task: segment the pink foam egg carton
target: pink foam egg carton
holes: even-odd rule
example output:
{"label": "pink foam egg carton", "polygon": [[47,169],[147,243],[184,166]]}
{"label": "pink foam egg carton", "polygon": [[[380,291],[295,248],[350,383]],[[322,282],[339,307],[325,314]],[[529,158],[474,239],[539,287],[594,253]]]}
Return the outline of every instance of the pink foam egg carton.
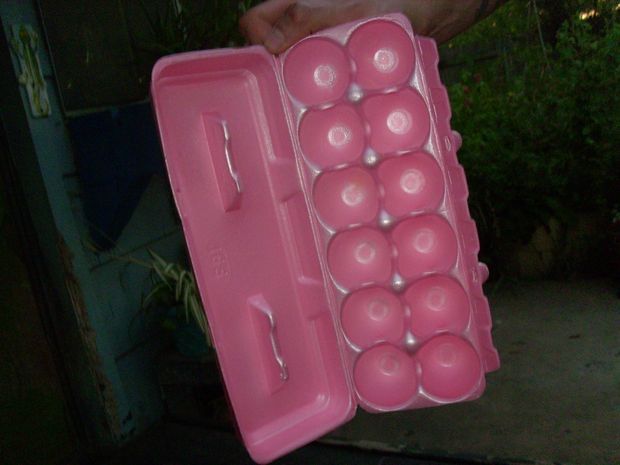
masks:
{"label": "pink foam egg carton", "polygon": [[475,399],[484,391],[485,373],[499,368],[498,355],[492,344],[489,308],[481,287],[489,272],[477,259],[479,247],[475,225],[468,212],[466,180],[455,155],[461,138],[451,130],[448,96],[439,78],[437,49],[433,40],[415,36],[405,16],[391,15],[347,24],[310,36],[276,58],[260,47],[192,52],[162,58],[153,69],[152,93],[169,175],[226,387],[242,438],[253,459],[263,464],[315,439],[352,418],[358,405],[372,413],[419,408]]}

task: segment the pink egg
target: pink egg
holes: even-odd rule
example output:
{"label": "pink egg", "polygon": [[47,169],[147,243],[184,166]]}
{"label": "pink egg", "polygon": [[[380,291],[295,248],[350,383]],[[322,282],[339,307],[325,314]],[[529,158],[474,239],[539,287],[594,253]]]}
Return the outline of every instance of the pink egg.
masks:
{"label": "pink egg", "polygon": [[462,398],[472,393],[479,384],[482,374],[482,366],[477,353],[470,343],[459,337],[451,335],[441,335],[433,338],[418,350],[416,357],[421,366],[421,385],[428,394],[441,400],[454,400]]}
{"label": "pink egg", "polygon": [[350,65],[344,49],[334,41],[324,38],[309,38],[298,43],[286,54],[284,64],[284,79],[287,88],[294,97],[304,104],[309,105],[315,105],[336,100],[343,96],[350,82]]}
{"label": "pink egg", "polygon": [[400,272],[405,278],[411,278],[432,272],[447,272],[455,265],[457,257],[457,241],[454,233],[450,225],[444,218],[437,215],[422,215],[401,221],[396,227],[391,235],[398,251],[397,265]]}
{"label": "pink egg", "polygon": [[405,293],[404,298],[411,311],[411,330],[416,337],[426,338],[436,333],[444,331],[458,334],[464,331],[469,321],[470,312],[469,301],[464,289],[456,280],[445,276],[432,276],[418,281],[409,287]]}
{"label": "pink egg", "polygon": [[330,243],[328,249],[328,263],[333,279],[342,286],[349,289],[365,284],[388,281],[391,273],[391,252],[389,244],[385,237],[377,230],[366,227],[338,233]]}
{"label": "pink egg", "polygon": [[388,21],[376,21],[360,26],[352,35],[348,44],[348,50],[356,64],[357,71],[356,80],[363,89],[379,89],[404,84],[410,77],[413,70],[415,58],[413,45],[409,36],[400,26]]}
{"label": "pink egg", "polygon": [[385,191],[385,207],[391,215],[400,216],[415,211],[435,209],[439,206],[444,194],[444,185],[442,172],[436,161],[429,155],[423,152],[419,152],[388,159],[379,166],[378,174]]}
{"label": "pink egg", "polygon": [[376,343],[385,341],[397,344],[403,338],[405,327],[405,316],[403,308],[398,298],[393,294],[382,288],[375,287],[360,290],[355,292],[348,297],[343,306],[341,318],[343,329],[349,341],[361,348],[366,348]]}
{"label": "pink egg", "polygon": [[403,90],[385,95],[377,95],[369,97],[362,102],[362,111],[370,126],[370,144],[378,153],[388,153],[403,150],[413,149],[422,147],[428,138],[430,127],[430,119],[426,104],[420,94],[414,90],[408,88]]}
{"label": "pink egg", "polygon": [[352,106],[347,104],[340,104],[326,110],[312,110],[305,114],[300,124],[299,135],[301,149],[308,161],[320,168],[330,167],[354,161],[361,156],[365,145],[364,127],[361,118]]}
{"label": "pink egg", "polygon": [[348,226],[371,221],[376,217],[379,206],[378,193],[373,177],[366,171],[357,167],[328,172],[320,176],[315,183],[313,195],[317,212],[320,218],[328,225],[338,229]]}
{"label": "pink egg", "polygon": [[405,352],[389,344],[382,344],[373,347],[360,355],[356,362],[354,369],[354,379],[357,391],[361,398],[376,408],[385,409],[395,409],[403,406],[411,400],[418,390],[418,381],[416,375],[416,366],[414,360]]}

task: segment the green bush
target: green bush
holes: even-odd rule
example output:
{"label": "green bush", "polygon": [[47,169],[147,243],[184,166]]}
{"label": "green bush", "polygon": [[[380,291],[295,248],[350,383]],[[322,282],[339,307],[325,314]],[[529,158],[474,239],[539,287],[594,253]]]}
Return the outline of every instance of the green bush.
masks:
{"label": "green bush", "polygon": [[159,2],[147,2],[140,0],[140,10],[147,21],[149,41],[142,41],[136,45],[139,50],[150,53],[151,58],[158,58],[165,55],[208,48],[218,48],[243,45],[245,41],[238,27],[239,18],[251,7],[259,3],[259,0],[163,0]]}
{"label": "green bush", "polygon": [[[516,5],[502,13],[495,24],[486,24],[487,29],[496,27],[495,40],[502,44],[498,58],[489,63],[468,63],[463,70],[461,81],[449,87],[453,110],[453,128],[462,133],[464,142],[458,156],[467,173],[472,213],[477,221],[482,238],[484,258],[499,267],[505,266],[501,243],[526,243],[536,227],[554,217],[567,227],[583,212],[611,215],[611,210],[620,200],[620,28],[614,9],[608,9],[606,18],[597,17],[596,27],[575,15],[564,21],[552,41],[542,41],[540,22],[530,27],[530,35],[525,27],[525,15],[514,18],[524,5]],[[471,33],[478,39],[481,31]]]}

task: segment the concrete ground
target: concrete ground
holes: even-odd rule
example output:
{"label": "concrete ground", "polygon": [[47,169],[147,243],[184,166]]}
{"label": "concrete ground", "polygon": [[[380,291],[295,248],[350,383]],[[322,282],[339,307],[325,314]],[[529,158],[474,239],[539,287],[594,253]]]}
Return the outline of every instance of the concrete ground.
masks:
{"label": "concrete ground", "polygon": [[[459,464],[620,465],[620,301],[613,286],[604,282],[582,282],[568,283],[547,282],[505,285],[490,298],[494,322],[494,339],[502,359],[502,369],[487,376],[488,388],[482,398],[474,402],[407,412],[373,415],[360,411],[353,420],[320,441],[301,449],[277,462],[281,465],[295,464],[328,465],[404,465]],[[127,447],[109,465],[133,464],[247,464],[251,463],[237,439],[230,433],[167,423],[159,426],[150,433]]]}
{"label": "concrete ground", "polygon": [[490,298],[494,324],[494,340],[501,356],[502,366],[500,370],[487,376],[488,387],[482,398],[474,402],[415,411],[373,415],[360,411],[353,421],[333,433],[330,439],[363,445],[389,444],[396,449],[442,455],[549,463],[594,465],[620,464],[620,301],[613,286],[603,282],[544,282],[506,285]]}
{"label": "concrete ground", "polygon": [[[164,423],[156,427],[139,440],[131,444],[115,457],[105,465],[250,465],[254,463],[233,433],[169,423]],[[335,446],[321,443],[313,443],[290,454],[272,463],[272,465],[445,465],[445,462],[431,459],[407,457],[394,453],[362,450],[352,447]]]}

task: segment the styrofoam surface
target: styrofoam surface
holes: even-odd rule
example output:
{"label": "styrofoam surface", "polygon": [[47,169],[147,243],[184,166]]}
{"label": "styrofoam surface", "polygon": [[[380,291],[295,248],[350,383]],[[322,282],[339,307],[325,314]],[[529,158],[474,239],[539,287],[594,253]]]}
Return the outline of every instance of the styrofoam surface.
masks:
{"label": "styrofoam surface", "polygon": [[466,180],[455,154],[461,138],[451,130],[449,101],[437,71],[438,54],[433,40],[415,36],[405,16],[391,15],[342,25],[304,39],[277,58],[260,47],[194,52],[162,58],[153,69],[152,93],[168,170],[225,383],[244,442],[255,461],[266,463],[324,434],[353,417],[357,405],[374,412],[418,408],[478,398],[484,390],[484,373],[499,368],[499,360],[491,340],[491,318],[481,287],[489,272],[477,259],[479,247],[475,225],[468,212]]}

